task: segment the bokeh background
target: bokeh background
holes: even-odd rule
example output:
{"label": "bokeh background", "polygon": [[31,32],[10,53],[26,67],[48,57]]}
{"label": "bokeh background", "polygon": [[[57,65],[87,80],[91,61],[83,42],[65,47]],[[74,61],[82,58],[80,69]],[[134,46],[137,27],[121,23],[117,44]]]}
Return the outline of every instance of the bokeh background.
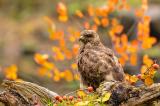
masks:
{"label": "bokeh background", "polygon": [[[72,33],[79,35],[79,32],[86,28],[87,28],[88,22],[93,19],[88,15],[88,6],[92,6],[92,8],[104,8],[107,4],[108,0],[50,0],[0,0],[0,82],[6,78],[5,72],[5,68],[11,65],[15,64],[18,69],[17,74],[17,78],[21,79],[39,84],[61,94],[63,94],[78,88],[80,82],[71,78],[72,81],[66,81],[65,78],[57,81],[55,81],[54,75],[40,75],[38,70],[41,64],[37,64],[35,60],[35,53],[49,54],[51,59],[53,54],[53,51],[57,48],[52,48],[57,46],[57,40],[51,37],[55,30],[58,31],[64,35],[65,44],[71,52],[73,46],[77,48],[78,44],[77,38],[70,36]],[[160,47],[159,43],[160,35],[160,0],[148,0],[148,8],[144,14],[150,17],[150,22],[149,27],[150,31],[149,34],[157,39],[157,42],[152,45],[149,49],[141,50],[137,50],[138,58],[135,66],[131,65],[127,61],[124,67],[126,73],[135,74],[140,73],[141,68],[144,54],[148,54],[149,57],[158,61],[160,57]],[[136,8],[140,8],[143,0],[126,0],[130,8],[130,11],[119,11],[117,8],[116,12],[111,12],[109,16],[107,16],[108,19],[117,18],[119,22],[123,25],[123,31],[120,33],[127,33],[128,40],[131,41],[137,37],[137,24],[140,20],[134,15]],[[93,25],[88,29],[95,29],[100,35],[101,40],[103,44],[113,49],[114,51],[114,42],[112,42],[111,38],[108,33],[110,26],[108,25],[104,27],[100,25]],[[52,59],[52,61],[59,69],[61,71],[66,70],[72,70],[73,74],[77,67],[73,65],[76,61],[76,56],[72,56],[72,59],[61,59],[64,61],[56,61]],[[61,36],[61,34],[55,34],[55,36]],[[66,73],[61,73],[62,75],[65,74],[66,77]],[[71,64],[71,69],[68,68]],[[158,73],[156,79],[159,77]],[[61,19],[58,18],[62,15]],[[117,35],[121,37],[121,34]],[[119,56],[117,52],[117,56]]]}

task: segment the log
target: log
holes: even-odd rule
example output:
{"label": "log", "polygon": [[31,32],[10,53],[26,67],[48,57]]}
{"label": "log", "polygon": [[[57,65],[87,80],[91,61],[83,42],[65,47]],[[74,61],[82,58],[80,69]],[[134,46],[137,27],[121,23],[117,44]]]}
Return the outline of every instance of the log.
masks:
{"label": "log", "polygon": [[49,101],[53,101],[54,96],[57,96],[58,94],[36,84],[24,81],[14,81],[4,80],[2,84],[2,85],[5,89],[4,91],[0,93],[0,102],[1,102],[7,106],[34,106],[35,104],[39,104],[41,106],[46,105]]}
{"label": "log", "polygon": [[[111,94],[110,98],[106,103],[106,105],[117,106],[135,106],[147,104],[153,104],[160,99],[160,83],[154,84],[148,87],[144,86],[136,87],[123,82],[102,82],[100,86],[96,91],[96,94],[97,92],[99,96],[103,96],[106,92],[110,92]],[[54,97],[58,95],[58,94],[47,89],[36,84],[24,81],[13,81],[5,80],[2,85],[5,89],[4,91],[0,93],[0,102],[1,102],[7,106],[46,106],[49,102],[50,101],[55,102]]]}

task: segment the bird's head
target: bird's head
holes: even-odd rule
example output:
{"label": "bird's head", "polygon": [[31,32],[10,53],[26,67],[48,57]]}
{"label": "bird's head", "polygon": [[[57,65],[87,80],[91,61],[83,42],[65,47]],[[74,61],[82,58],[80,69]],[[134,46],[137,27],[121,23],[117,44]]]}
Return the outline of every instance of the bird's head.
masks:
{"label": "bird's head", "polygon": [[85,30],[81,32],[79,40],[81,42],[84,44],[89,43],[87,42],[94,43],[99,42],[100,41],[99,36],[96,32],[97,31],[91,30]]}

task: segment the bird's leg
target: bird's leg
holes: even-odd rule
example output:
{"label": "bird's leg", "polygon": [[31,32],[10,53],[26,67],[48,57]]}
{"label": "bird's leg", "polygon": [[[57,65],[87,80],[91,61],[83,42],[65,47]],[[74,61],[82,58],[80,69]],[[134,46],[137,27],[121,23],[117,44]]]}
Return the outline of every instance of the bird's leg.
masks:
{"label": "bird's leg", "polygon": [[80,89],[84,89],[84,85],[82,79],[80,79]]}
{"label": "bird's leg", "polygon": [[86,87],[83,82],[82,78],[80,78],[80,89],[85,89]]}

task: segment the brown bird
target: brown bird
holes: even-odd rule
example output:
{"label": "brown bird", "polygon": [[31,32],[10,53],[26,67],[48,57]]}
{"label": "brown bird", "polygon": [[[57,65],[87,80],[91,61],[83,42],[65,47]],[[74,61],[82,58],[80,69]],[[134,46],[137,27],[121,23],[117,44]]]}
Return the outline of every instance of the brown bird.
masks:
{"label": "brown bird", "polygon": [[99,38],[99,35],[93,30],[84,30],[83,32],[82,30],[79,40],[81,43],[81,44],[78,57],[78,70],[80,74],[81,80],[81,82],[80,87],[82,88],[85,86],[92,86],[95,91],[97,87],[98,88],[101,82],[106,81],[125,81],[125,77],[123,69],[117,58],[111,49],[105,47],[101,42]]}

